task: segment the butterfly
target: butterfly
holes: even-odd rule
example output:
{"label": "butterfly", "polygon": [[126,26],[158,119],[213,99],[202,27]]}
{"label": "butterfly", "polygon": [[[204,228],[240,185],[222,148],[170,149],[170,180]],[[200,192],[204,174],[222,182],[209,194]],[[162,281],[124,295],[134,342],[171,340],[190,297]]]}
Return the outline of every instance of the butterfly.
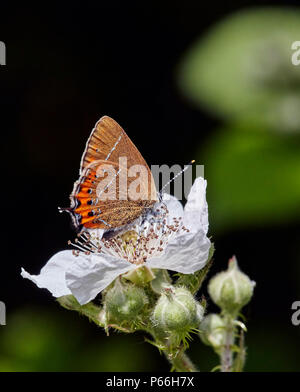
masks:
{"label": "butterfly", "polygon": [[[79,178],[75,183],[70,198],[71,204],[70,208],[60,208],[60,211],[68,211],[71,215],[73,224],[77,230],[97,228],[107,230],[113,230],[131,223],[151,209],[158,200],[153,177],[149,167],[140,153],[121,126],[114,119],[104,115],[96,124],[89,137],[80,163]],[[144,175],[138,181],[137,192],[133,192],[137,178],[129,175],[131,168],[142,167]]]}

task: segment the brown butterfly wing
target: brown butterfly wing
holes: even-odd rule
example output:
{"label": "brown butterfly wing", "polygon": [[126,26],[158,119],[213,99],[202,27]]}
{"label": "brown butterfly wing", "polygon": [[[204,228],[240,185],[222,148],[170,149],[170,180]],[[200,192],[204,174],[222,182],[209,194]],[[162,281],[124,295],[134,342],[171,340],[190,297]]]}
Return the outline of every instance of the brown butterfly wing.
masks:
{"label": "brown butterfly wing", "polygon": [[119,157],[126,157],[127,159],[128,167],[137,164],[143,165],[150,171],[149,167],[140,153],[121,126],[113,119],[107,116],[103,116],[96,124],[87,142],[85,151],[81,159],[80,174],[81,175],[85,169],[92,162],[96,160],[108,160],[112,162],[118,163]]}
{"label": "brown butterfly wing", "polygon": [[[98,228],[109,229],[119,227],[130,223],[140,216],[146,208],[150,208],[157,200],[153,177],[151,171],[136,147],[131,141],[125,132],[114,120],[107,116],[104,116],[98,121],[89,138],[81,161],[80,172],[81,176],[75,184],[71,197],[71,207],[73,215],[73,220],[76,226],[82,225],[87,228]],[[119,187],[118,174],[116,174],[115,181],[116,191],[115,195],[106,194],[106,200],[101,200],[97,191],[99,183],[103,178],[99,179],[97,176],[98,170],[108,164],[114,168],[116,173],[119,173],[120,169],[124,172],[125,168],[119,166],[119,157],[126,157],[128,170],[132,165],[143,165],[147,170],[148,184],[140,189],[141,198],[138,200],[131,200],[128,194],[124,195]],[[135,179],[127,176],[128,189],[131,182]]]}
{"label": "brown butterfly wing", "polygon": [[[74,214],[81,220],[76,223],[81,224],[87,228],[98,228],[109,229],[119,227],[130,223],[143,213],[144,209],[150,207],[156,202],[152,200],[131,200],[127,199],[127,195],[119,187],[118,181],[116,184],[115,192],[110,192],[115,189],[108,188],[105,194],[107,200],[102,200],[97,189],[99,182],[96,178],[97,173],[99,173],[99,169],[103,166],[109,165],[114,166],[116,174],[119,166],[109,161],[97,161],[97,171],[90,166],[87,174],[81,177],[75,186],[75,192],[71,196],[75,207]],[[126,196],[126,200],[121,200],[125,198]]]}

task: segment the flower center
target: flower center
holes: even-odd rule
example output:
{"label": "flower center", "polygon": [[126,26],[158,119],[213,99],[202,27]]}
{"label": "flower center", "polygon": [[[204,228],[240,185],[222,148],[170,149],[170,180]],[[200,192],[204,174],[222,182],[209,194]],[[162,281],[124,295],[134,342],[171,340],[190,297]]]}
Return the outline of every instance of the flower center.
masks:
{"label": "flower center", "polygon": [[68,242],[69,245],[72,245],[77,249],[72,252],[77,256],[82,250],[86,254],[94,253],[99,255],[104,254],[124,259],[131,263],[139,265],[144,263],[149,258],[156,257],[160,255],[164,250],[169,241],[176,235],[184,231],[189,231],[182,224],[182,218],[178,217],[168,218],[168,210],[164,204],[157,209],[154,214],[141,225],[137,224],[133,225],[130,230],[119,234],[109,239],[97,238],[94,233],[90,234],[88,231],[84,231],[78,235],[74,243]]}

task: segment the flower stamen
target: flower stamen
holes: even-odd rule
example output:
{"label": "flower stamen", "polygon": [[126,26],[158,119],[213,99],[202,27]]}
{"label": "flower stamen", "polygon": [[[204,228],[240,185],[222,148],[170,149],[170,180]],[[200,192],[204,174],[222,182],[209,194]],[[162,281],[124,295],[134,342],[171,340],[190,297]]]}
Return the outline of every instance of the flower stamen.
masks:
{"label": "flower stamen", "polygon": [[99,254],[103,253],[115,257],[122,258],[133,264],[139,265],[145,263],[149,257],[159,257],[164,250],[171,239],[181,231],[188,231],[182,224],[182,217],[177,217],[169,218],[169,211],[165,205],[162,205],[154,211],[142,225],[138,224],[133,225],[130,230],[116,235],[116,236],[106,239],[97,237],[95,233],[84,231],[79,233],[73,244],[70,240],[68,244],[73,246],[86,254],[94,253]]}

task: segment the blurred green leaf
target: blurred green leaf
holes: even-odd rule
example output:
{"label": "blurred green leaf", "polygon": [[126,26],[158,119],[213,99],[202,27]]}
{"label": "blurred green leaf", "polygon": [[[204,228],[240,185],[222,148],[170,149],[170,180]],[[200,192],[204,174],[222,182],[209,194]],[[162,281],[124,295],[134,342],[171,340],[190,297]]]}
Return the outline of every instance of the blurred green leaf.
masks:
{"label": "blurred green leaf", "polygon": [[240,125],[230,127],[226,127],[215,134],[198,154],[200,160],[205,161],[205,176],[208,181],[208,200],[210,207],[210,218],[212,231],[244,227],[251,225],[258,226],[275,223],[281,224],[300,217],[300,140],[296,136],[290,137],[280,134],[271,134],[262,130]]}
{"label": "blurred green leaf", "polygon": [[[160,358],[156,350],[145,343],[143,334],[135,334],[129,337],[122,334],[116,334],[112,332],[110,336],[106,336],[102,329],[89,322],[87,318],[81,317],[74,312],[70,312],[60,309],[48,311],[40,308],[30,309],[24,308],[10,315],[7,325],[1,329],[0,344],[0,372],[31,371],[146,371],[158,369]],[[130,355],[130,360],[125,359]],[[165,363],[166,369],[169,364]],[[160,361],[164,363],[163,357]]]}
{"label": "blurred green leaf", "polygon": [[48,313],[41,309],[24,309],[10,316],[9,324],[3,330],[0,342],[0,371],[43,371],[72,370],[71,364],[73,360],[72,353],[78,344],[78,339],[80,339],[80,329],[74,337],[74,331],[66,329],[62,323],[57,322],[56,317]]}
{"label": "blurred green leaf", "polygon": [[205,106],[212,112],[231,119],[243,117],[249,121],[271,127],[277,130],[292,131],[300,131],[300,66],[293,65],[291,61],[292,51],[291,46],[294,41],[299,40],[300,22],[300,10],[296,8],[280,8],[269,7],[241,11],[229,17],[212,27],[210,31],[190,48],[184,57],[178,69],[179,84],[186,95],[199,105]]}

